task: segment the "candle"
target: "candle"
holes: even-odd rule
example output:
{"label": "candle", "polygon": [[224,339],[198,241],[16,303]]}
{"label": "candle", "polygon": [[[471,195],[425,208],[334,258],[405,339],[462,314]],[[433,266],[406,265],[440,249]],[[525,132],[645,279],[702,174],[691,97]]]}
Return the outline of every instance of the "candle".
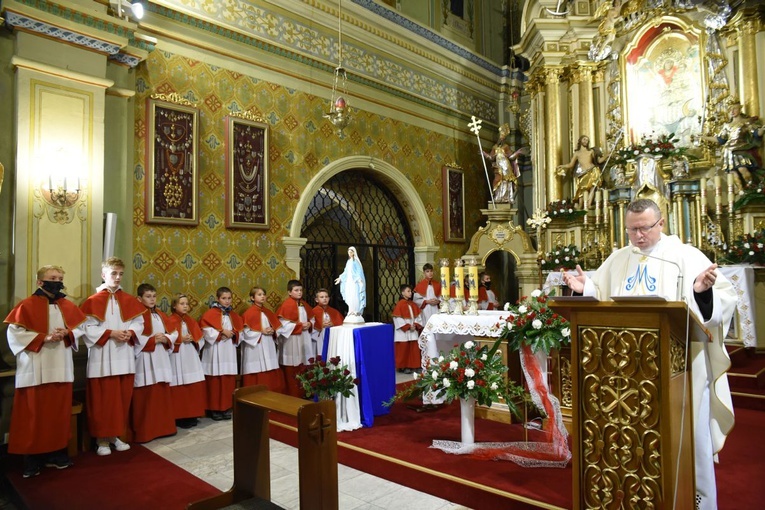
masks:
{"label": "candle", "polygon": [[48,182],[48,189],[52,191],[53,189],[53,182],[52,177],[53,176],[49,175]]}
{"label": "candle", "polygon": [[608,201],[609,199],[608,190],[604,189],[603,188],[602,193],[603,198],[602,198],[603,220],[604,224],[608,224]]}
{"label": "candle", "polygon": [[478,269],[475,259],[471,260],[468,268],[469,272],[469,290],[471,299],[478,299]]}
{"label": "candle", "polygon": [[449,290],[450,286],[450,274],[449,259],[443,258],[440,260],[441,270],[441,295],[442,299],[447,300],[450,298],[450,294]]}
{"label": "candle", "polygon": [[460,259],[455,259],[454,277],[455,281],[455,298],[460,299],[464,299],[463,285],[464,279],[464,272],[463,261]]}

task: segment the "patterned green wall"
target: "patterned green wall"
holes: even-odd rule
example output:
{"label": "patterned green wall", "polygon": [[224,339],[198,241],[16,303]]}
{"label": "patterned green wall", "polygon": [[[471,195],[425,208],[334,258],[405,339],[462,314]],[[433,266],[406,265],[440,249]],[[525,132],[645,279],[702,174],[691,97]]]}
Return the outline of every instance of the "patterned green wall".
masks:
{"label": "patterned green wall", "polygon": [[[441,167],[454,161],[465,169],[467,226],[469,236],[481,222],[479,208],[485,204],[476,146],[386,117],[354,109],[354,119],[341,139],[322,114],[328,106],[328,98],[315,96],[156,49],[138,69],[136,105],[133,233],[134,237],[134,283],[150,282],[157,288],[162,309],[168,309],[172,293],[181,292],[189,293],[196,317],[203,312],[219,286],[226,285],[233,289],[235,309],[242,311],[247,307],[247,291],[256,284],[267,288],[269,306],[276,308],[286,296],[286,281],[295,276],[283,262],[285,251],[280,239],[288,234],[293,213],[302,192],[315,174],[329,163],[346,156],[361,155],[382,159],[406,174],[420,194],[430,217],[437,243],[441,246],[437,256],[455,258],[466,252],[467,244],[442,243]],[[200,225],[193,227],[148,224],[144,222],[145,163],[147,131],[146,104],[151,94],[169,94],[174,92],[196,104],[200,111],[198,140],[199,202]],[[270,227],[267,231],[225,229],[225,117],[232,112],[241,112],[255,109],[268,124],[270,131]]]}

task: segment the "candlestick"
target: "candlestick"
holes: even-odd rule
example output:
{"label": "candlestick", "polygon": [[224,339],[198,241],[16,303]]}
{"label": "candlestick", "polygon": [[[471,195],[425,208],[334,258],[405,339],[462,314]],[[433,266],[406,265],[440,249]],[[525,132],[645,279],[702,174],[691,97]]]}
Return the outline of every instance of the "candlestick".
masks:
{"label": "candlestick", "polygon": [[478,268],[477,263],[475,259],[470,259],[468,268],[469,280],[469,289],[470,299],[478,299]]}
{"label": "candlestick", "polygon": [[464,262],[460,259],[455,259],[454,263],[455,265],[454,271],[455,287],[455,298],[460,299],[464,299],[464,293],[463,289],[464,281],[464,268],[463,266]]}

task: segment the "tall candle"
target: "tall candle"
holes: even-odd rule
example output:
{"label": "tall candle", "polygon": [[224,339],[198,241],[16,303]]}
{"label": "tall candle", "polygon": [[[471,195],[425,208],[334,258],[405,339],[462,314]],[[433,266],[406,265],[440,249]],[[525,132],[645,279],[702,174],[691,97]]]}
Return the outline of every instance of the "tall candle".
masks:
{"label": "tall candle", "polygon": [[471,260],[471,261],[468,267],[469,273],[469,290],[471,299],[478,299],[478,268],[476,264],[475,260]]}
{"label": "tall candle", "polygon": [[455,298],[464,299],[463,285],[464,279],[464,272],[463,261],[460,259],[455,259],[454,277],[455,281]]}
{"label": "tall candle", "polygon": [[604,189],[602,191],[603,201],[602,199],[603,219],[604,224],[608,224],[608,198],[609,200],[608,190]]}
{"label": "tall candle", "polygon": [[449,259],[443,258],[440,260],[441,270],[441,295],[442,299],[447,300],[450,298],[450,274]]}

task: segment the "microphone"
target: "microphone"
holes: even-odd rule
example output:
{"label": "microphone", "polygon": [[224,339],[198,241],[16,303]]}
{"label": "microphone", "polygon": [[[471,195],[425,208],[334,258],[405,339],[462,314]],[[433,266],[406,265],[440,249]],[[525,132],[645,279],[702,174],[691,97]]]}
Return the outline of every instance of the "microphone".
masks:
{"label": "microphone", "polygon": [[677,285],[676,298],[680,301],[685,301],[683,282],[683,274],[682,267],[675,261],[643,253],[638,247],[632,247],[632,253],[656,260],[674,265],[678,270],[678,278]]}

